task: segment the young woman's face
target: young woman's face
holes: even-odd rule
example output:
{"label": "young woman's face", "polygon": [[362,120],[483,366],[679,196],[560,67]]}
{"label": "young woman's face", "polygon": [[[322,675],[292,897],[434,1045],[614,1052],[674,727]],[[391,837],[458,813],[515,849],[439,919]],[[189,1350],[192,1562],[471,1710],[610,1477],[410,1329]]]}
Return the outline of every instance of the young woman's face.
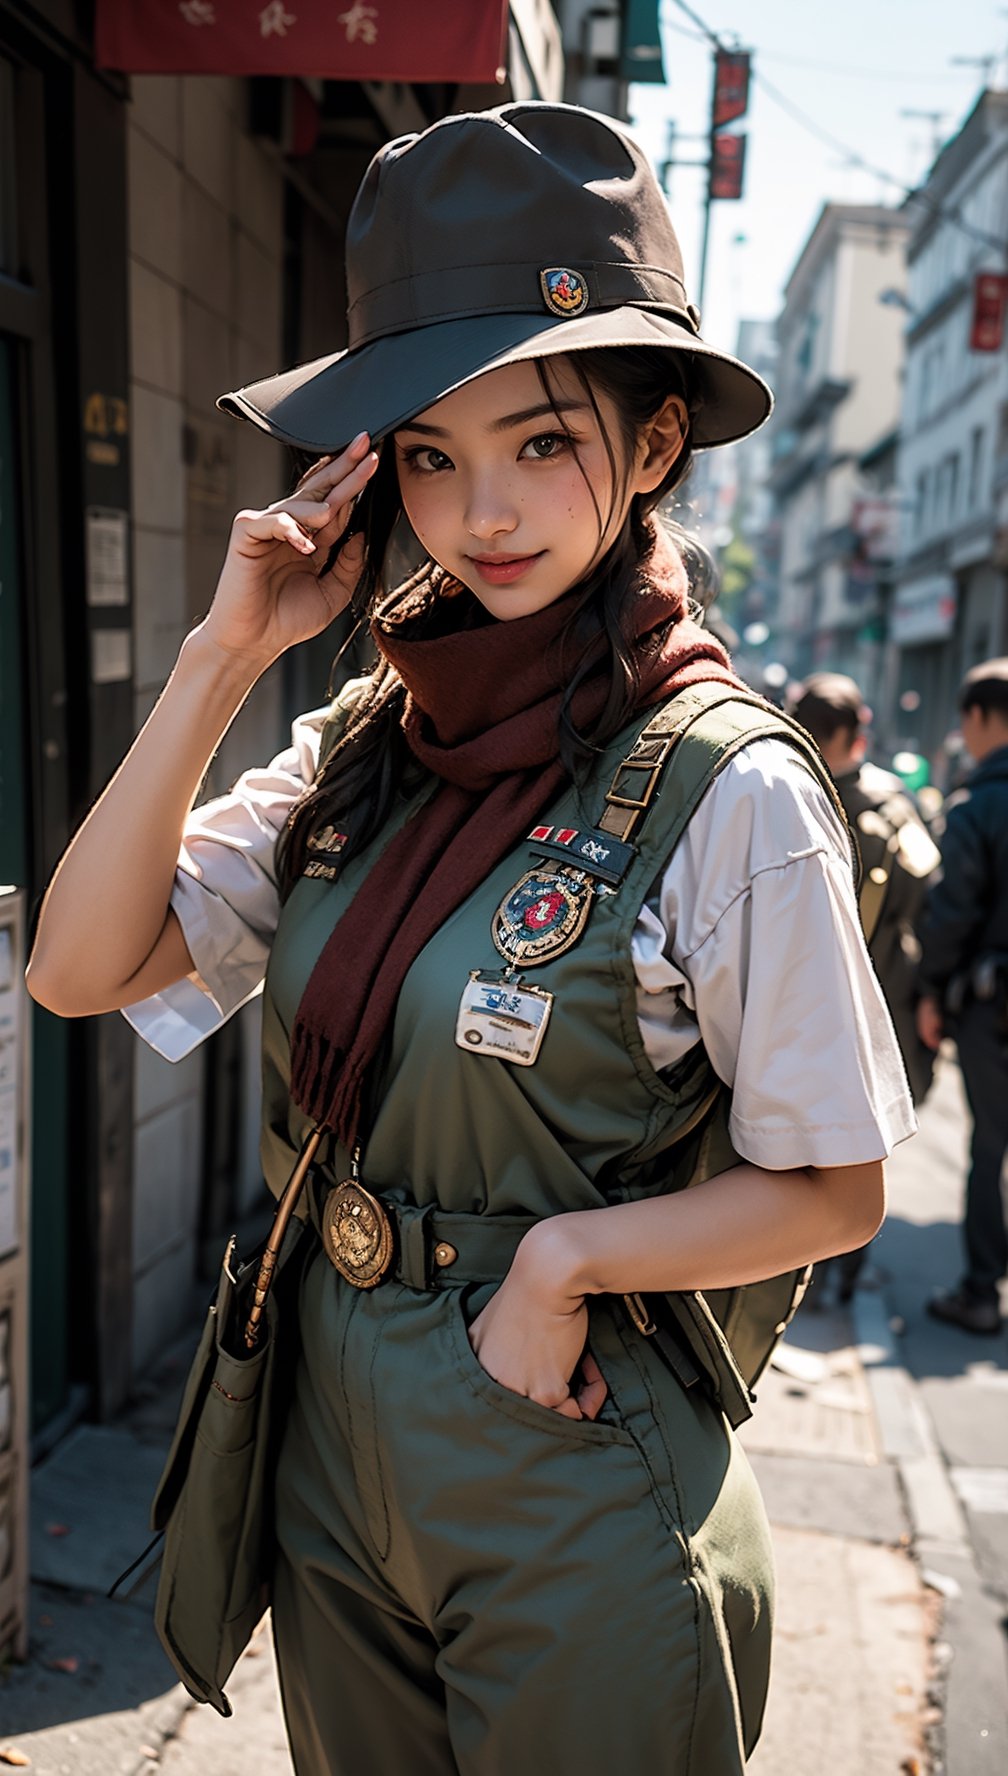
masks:
{"label": "young woman's face", "polygon": [[533,363],[521,363],[492,371],[440,400],[395,432],[394,445],[403,506],[415,533],[431,557],[470,589],[493,616],[506,621],[544,609],[581,580],[619,531],[634,493],[656,487],[664,472],[648,466],[651,453],[643,439],[632,464],[623,465],[620,422],[613,404],[602,395],[596,397],[603,424],[620,472],[616,488],[600,424],[576,376],[562,359],[553,359],[550,370],[557,403],[577,449],[559,427]]}

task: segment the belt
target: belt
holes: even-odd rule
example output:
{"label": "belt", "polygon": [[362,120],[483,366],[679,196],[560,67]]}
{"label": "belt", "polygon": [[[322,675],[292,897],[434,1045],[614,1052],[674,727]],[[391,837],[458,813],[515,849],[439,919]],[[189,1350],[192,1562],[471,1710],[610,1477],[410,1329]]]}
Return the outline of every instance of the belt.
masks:
{"label": "belt", "polygon": [[393,1280],[417,1290],[426,1291],[474,1283],[500,1282],[509,1268],[522,1238],[539,1218],[528,1216],[499,1216],[446,1212],[433,1205],[419,1206],[376,1195],[355,1179],[333,1186],[318,1173],[308,1194],[311,1218],[327,1256],[341,1275],[355,1287],[369,1289]]}

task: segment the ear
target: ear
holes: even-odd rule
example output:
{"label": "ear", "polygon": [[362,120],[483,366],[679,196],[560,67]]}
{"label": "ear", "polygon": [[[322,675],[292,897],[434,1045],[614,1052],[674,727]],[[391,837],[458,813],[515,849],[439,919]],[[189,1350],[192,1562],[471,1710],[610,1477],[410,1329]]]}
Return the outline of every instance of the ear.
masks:
{"label": "ear", "polygon": [[689,417],[685,403],[679,395],[672,395],[667,398],[642,438],[642,454],[635,479],[635,491],[641,493],[652,491],[659,486],[682,452],[688,431]]}

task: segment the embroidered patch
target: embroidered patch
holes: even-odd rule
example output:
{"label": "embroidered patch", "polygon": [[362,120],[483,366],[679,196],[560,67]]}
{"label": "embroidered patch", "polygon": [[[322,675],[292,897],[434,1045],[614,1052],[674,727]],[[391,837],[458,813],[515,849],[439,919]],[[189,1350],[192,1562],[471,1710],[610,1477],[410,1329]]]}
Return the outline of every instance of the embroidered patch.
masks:
{"label": "embroidered patch", "polygon": [[336,830],[332,824],[326,824],[310,835],[307,841],[307,848],[312,851],[328,855],[338,855],[346,845],[347,835]]}
{"label": "embroidered patch", "polygon": [[495,913],[492,926],[492,938],[497,951],[510,962],[524,964],[542,963],[569,950],[582,934],[594,899],[594,885],[578,872],[540,867],[527,872],[505,897]]}
{"label": "embroidered patch", "polygon": [[565,318],[571,318],[583,312],[588,305],[588,290],[584,278],[572,269],[563,267],[553,267],[541,270],[539,274],[541,289],[547,307],[552,312]]}

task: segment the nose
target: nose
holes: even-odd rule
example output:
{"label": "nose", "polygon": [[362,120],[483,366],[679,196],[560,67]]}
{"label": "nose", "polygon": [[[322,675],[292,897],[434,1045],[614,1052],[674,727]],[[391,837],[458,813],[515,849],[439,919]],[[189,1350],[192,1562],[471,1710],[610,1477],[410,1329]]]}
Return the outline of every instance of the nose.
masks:
{"label": "nose", "polygon": [[470,487],[466,506],[465,521],[468,533],[477,541],[486,542],[503,535],[509,535],[517,528],[519,517],[515,504],[499,474],[488,474],[475,477]]}

